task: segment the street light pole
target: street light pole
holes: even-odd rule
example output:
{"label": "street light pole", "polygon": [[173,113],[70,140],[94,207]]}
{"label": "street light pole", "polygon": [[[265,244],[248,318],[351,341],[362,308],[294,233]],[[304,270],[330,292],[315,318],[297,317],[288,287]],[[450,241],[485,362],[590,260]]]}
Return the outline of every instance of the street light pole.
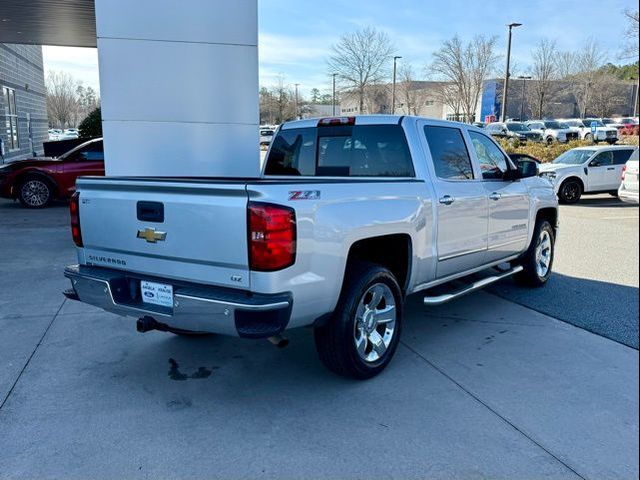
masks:
{"label": "street light pole", "polygon": [[294,114],[296,121],[298,118],[298,86],[301,84],[296,83],[295,86],[295,97],[294,101],[295,109],[295,116]]}
{"label": "street light pole", "polygon": [[332,115],[335,116],[336,114],[336,79],[337,73],[333,73],[332,76]]}
{"label": "street light pole", "polygon": [[511,52],[512,30],[513,28],[518,27],[522,25],[521,23],[512,23],[508,25],[508,44],[506,66],[505,78],[504,82],[503,95],[501,109],[500,121],[503,122],[506,120],[507,105],[508,91],[510,71],[510,58]]}
{"label": "street light pole", "polygon": [[403,58],[400,56],[394,56],[393,59],[393,74],[392,95],[392,104],[391,113],[395,115],[395,107],[396,87],[396,78],[397,64],[397,60]]}
{"label": "street light pole", "polygon": [[639,98],[638,95],[640,88],[640,74],[639,76],[636,80],[635,97],[633,112],[633,117],[636,117],[638,113],[638,102]]}
{"label": "street light pole", "polygon": [[525,98],[526,80],[528,80],[532,78],[531,76],[519,76],[518,79],[522,79],[523,82],[522,87],[522,96],[521,107],[520,122],[524,121],[524,114]]}

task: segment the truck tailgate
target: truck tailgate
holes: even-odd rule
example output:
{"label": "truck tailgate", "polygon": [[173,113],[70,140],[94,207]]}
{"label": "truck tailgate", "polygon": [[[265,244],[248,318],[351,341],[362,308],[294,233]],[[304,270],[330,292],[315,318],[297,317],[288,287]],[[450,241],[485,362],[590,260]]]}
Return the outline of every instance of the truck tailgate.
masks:
{"label": "truck tailgate", "polygon": [[196,281],[208,284],[242,288],[249,288],[247,241],[247,199],[246,184],[241,181],[197,181],[161,179],[85,178],[78,180],[77,187],[80,194],[80,222],[84,249],[81,253],[86,264],[113,268],[170,279]]}

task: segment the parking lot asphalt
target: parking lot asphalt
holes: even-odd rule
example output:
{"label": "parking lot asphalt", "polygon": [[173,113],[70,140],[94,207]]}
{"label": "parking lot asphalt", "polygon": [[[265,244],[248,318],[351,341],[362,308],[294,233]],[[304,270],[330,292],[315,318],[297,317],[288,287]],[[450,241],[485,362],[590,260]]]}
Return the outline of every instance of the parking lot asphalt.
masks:
{"label": "parking lot asphalt", "polygon": [[544,288],[535,290],[519,287],[510,281],[502,282],[491,287],[491,291],[503,297],[637,349],[639,338],[638,320],[639,270],[639,210],[637,205],[625,204],[607,194],[586,196],[576,205],[560,206],[560,225],[552,278]]}
{"label": "parking lot asphalt", "polygon": [[[291,331],[289,348],[277,350],[266,342],[217,337],[186,339],[159,332],[136,334],[133,322],[63,298],[60,293],[68,284],[61,274],[64,265],[75,262],[65,205],[41,211],[26,211],[8,202],[0,203],[0,478],[245,478],[390,477],[413,478],[638,478],[638,351],[543,313],[534,296],[528,296],[506,281],[497,293],[481,292],[443,306],[424,309],[418,296],[409,299],[402,343],[392,364],[382,375],[368,382],[351,382],[326,372],[317,359],[309,329]],[[556,277],[572,277],[577,289],[591,289],[586,297],[604,295],[612,290],[592,289],[592,281],[634,289],[637,334],[637,209],[618,208],[612,215],[606,207],[563,207]],[[626,217],[605,228],[593,226],[595,259],[574,265],[581,254],[564,252],[573,227],[593,224],[596,210],[604,216],[635,217],[636,238],[616,226]],[[558,281],[541,290],[560,302],[562,283]],[[635,253],[635,271],[621,259],[628,249]],[[615,241],[621,248],[598,246],[596,238]],[[622,270],[609,276],[600,270],[611,265]],[[594,308],[583,300],[570,303],[576,308]],[[600,324],[615,323],[620,319],[609,314]],[[618,310],[622,316],[634,310]],[[579,244],[592,242],[578,237]]]}

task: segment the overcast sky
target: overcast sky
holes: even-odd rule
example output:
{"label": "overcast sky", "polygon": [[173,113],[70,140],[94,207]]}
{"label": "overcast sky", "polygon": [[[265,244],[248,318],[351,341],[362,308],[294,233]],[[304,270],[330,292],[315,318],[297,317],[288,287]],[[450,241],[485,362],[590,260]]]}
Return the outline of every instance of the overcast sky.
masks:
{"label": "overcast sky", "polygon": [[[609,61],[616,63],[629,63],[619,59],[625,27],[624,8],[638,8],[638,0],[537,0],[515,1],[493,0],[449,0],[445,2],[430,0],[325,0],[318,2],[287,0],[259,0],[259,33],[260,85],[272,85],[281,74],[289,84],[298,83],[304,95],[313,87],[329,91],[331,78],[327,76],[326,61],[331,47],[343,33],[371,26],[387,32],[405,61],[412,63],[416,72],[423,76],[432,54],[444,40],[457,34],[465,40],[479,34],[499,36],[499,54],[506,54],[506,23],[519,22],[525,24],[514,31],[512,55],[517,70],[514,75],[526,74],[531,61],[530,51],[542,37],[555,39],[560,50],[579,51],[589,37],[595,38],[606,52]],[[87,85],[99,90],[97,55],[96,49],[55,47],[45,46],[43,50],[46,70],[65,70]]]}

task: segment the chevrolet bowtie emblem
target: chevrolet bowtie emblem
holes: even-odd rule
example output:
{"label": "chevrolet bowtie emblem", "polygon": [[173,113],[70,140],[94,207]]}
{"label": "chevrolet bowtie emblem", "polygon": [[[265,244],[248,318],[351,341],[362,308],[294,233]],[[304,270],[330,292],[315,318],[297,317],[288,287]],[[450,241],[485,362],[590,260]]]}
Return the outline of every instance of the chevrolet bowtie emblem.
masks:
{"label": "chevrolet bowtie emblem", "polygon": [[150,243],[155,243],[158,241],[165,241],[167,234],[166,232],[157,231],[153,228],[145,228],[145,229],[137,231],[137,238],[144,239]]}

